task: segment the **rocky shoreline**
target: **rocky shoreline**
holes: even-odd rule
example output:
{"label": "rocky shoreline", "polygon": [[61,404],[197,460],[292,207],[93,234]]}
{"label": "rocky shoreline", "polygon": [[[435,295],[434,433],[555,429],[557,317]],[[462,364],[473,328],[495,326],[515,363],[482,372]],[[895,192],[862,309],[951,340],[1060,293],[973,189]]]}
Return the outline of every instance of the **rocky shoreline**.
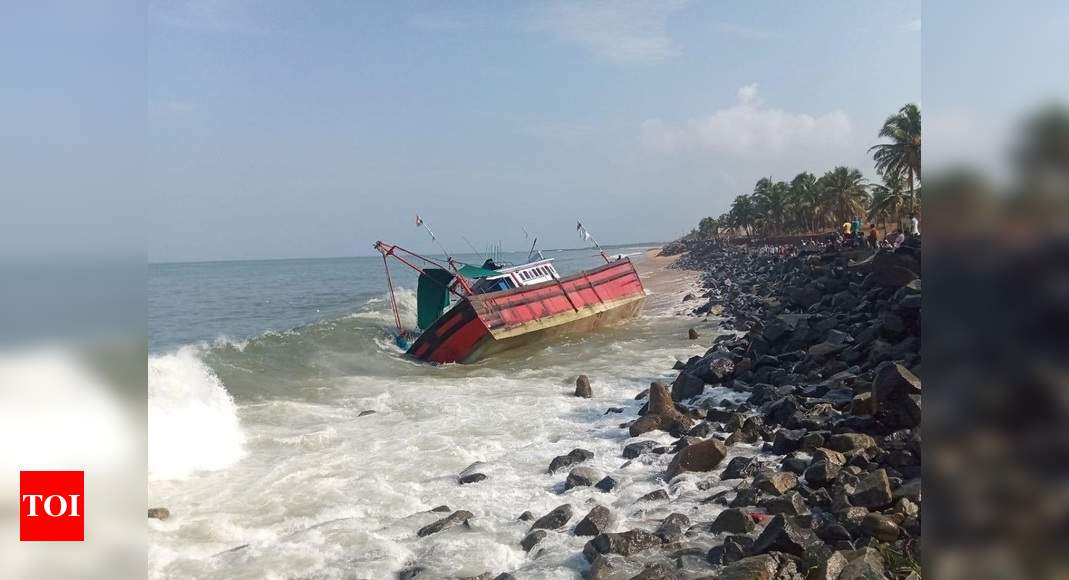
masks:
{"label": "rocky shoreline", "polygon": [[[647,400],[636,416],[620,425],[629,435],[620,451],[621,469],[648,466],[666,485],[637,499],[635,513],[652,515],[642,525],[619,530],[620,516],[603,503],[565,503],[545,514],[517,514],[530,528],[517,542],[532,559],[551,533],[590,537],[581,552],[587,579],[799,579],[920,578],[921,487],[920,274],[919,241],[893,251],[842,250],[817,246],[738,247],[708,242],[688,244],[674,267],[701,271],[702,296],[687,295],[683,301],[696,304],[691,315],[715,319],[726,332],[715,337],[705,354],[675,364],[679,373],[671,384],[656,382],[635,397]],[[618,481],[585,465],[595,454],[581,448],[548,460],[548,471],[563,478],[563,492],[589,486],[611,498]],[[442,517],[418,531],[421,537],[469,523],[471,512],[442,507]],[[484,480],[477,463],[457,476],[460,486]],[[583,374],[576,381],[576,397],[588,398],[596,386]],[[424,577],[419,565],[400,571],[401,579]],[[513,575],[487,573],[476,578],[506,580]],[[703,339],[692,329],[690,339]]]}

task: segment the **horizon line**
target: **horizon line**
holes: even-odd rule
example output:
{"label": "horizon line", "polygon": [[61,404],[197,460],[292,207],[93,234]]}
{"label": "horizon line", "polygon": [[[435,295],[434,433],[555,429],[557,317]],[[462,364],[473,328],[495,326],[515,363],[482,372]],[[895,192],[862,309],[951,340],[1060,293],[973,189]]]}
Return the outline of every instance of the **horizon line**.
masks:
{"label": "horizon line", "polygon": [[[359,255],[314,256],[294,257],[260,258],[232,258],[208,259],[147,261],[147,265],[209,264],[214,263],[246,262],[286,261],[309,260],[324,260],[377,257],[381,254],[365,254]],[[637,242],[613,244],[607,244],[603,248],[616,248],[626,246],[658,246],[663,245],[665,241],[649,241],[645,242]],[[588,247],[574,247],[572,248],[548,248],[539,251],[548,252],[569,251],[590,250],[596,252],[598,248]],[[480,255],[472,252],[456,253],[457,256]],[[501,253],[520,253],[526,250],[506,250]],[[437,257],[441,255],[440,253],[427,253],[428,256]]]}

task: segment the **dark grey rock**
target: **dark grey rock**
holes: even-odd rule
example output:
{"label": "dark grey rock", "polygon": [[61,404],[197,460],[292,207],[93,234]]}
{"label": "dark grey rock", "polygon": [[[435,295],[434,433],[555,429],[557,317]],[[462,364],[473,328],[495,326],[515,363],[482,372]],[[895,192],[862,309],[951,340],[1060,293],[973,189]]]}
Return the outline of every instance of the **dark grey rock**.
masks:
{"label": "dark grey rock", "polygon": [[485,480],[489,477],[484,474],[476,472],[460,477],[458,480],[461,485],[466,484],[474,483]]}
{"label": "dark grey rock", "polygon": [[580,449],[574,449],[567,454],[555,457],[551,462],[548,470],[550,474],[560,470],[593,458],[594,454],[588,450]]}
{"label": "dark grey rock", "polygon": [[669,499],[669,495],[666,491],[662,489],[658,489],[644,495],[636,500],[636,502],[643,502],[660,501]]}
{"label": "dark grey rock", "polygon": [[781,496],[768,498],[759,504],[771,515],[777,515],[781,514],[789,516],[796,516],[808,514],[810,510],[800,493],[796,491],[789,491]]}
{"label": "dark grey rock", "polygon": [[740,457],[733,457],[728,463],[721,477],[723,479],[739,479],[749,477],[756,473],[757,463],[753,457]]}
{"label": "dark grey rock", "polygon": [[720,513],[710,526],[710,531],[714,533],[728,533],[741,534],[748,533],[754,530],[755,526],[753,518],[744,510],[737,508],[729,508]]}
{"label": "dark grey rock", "polygon": [[672,384],[671,391],[672,399],[676,401],[682,401],[693,397],[699,395],[703,392],[705,383],[702,379],[684,370],[677,377]]}
{"label": "dark grey rock", "polygon": [[792,520],[782,515],[777,515],[768,523],[753,545],[753,553],[760,554],[775,551],[782,552],[800,557],[804,557],[807,551],[823,544],[813,531],[795,524]]}
{"label": "dark grey rock", "polygon": [[464,510],[458,510],[447,516],[418,530],[417,537],[423,537],[449,529],[463,524],[466,528],[469,524],[468,521],[474,516],[471,512]]}
{"label": "dark grey rock", "polygon": [[580,374],[577,379],[576,382],[575,396],[582,398],[592,398],[592,388],[588,377],[584,374]]}
{"label": "dark grey rock", "polygon": [[850,496],[850,501],[852,505],[873,509],[880,509],[891,504],[893,497],[886,470],[879,469],[862,478]]}
{"label": "dark grey rock", "polygon": [[610,492],[615,489],[618,483],[614,478],[610,476],[606,476],[596,483],[594,487],[604,492]]}
{"label": "dark grey rock", "polygon": [[625,446],[623,450],[623,457],[629,459],[633,459],[651,451],[659,445],[657,442],[648,440],[644,440],[631,443]]}
{"label": "dark grey rock", "polygon": [[559,529],[568,523],[574,515],[574,508],[569,504],[564,504],[556,508],[549,513],[536,520],[530,530],[543,529],[554,530]]}
{"label": "dark grey rock", "polygon": [[661,540],[655,535],[643,530],[636,529],[620,533],[602,533],[591,540],[584,546],[583,553],[587,560],[592,562],[598,555],[607,554],[616,554],[624,556],[630,556],[661,544]]}
{"label": "dark grey rock", "polygon": [[525,552],[529,552],[533,548],[546,537],[547,533],[545,530],[539,529],[529,532],[521,541],[521,546]]}
{"label": "dark grey rock", "polygon": [[685,471],[696,471],[700,472],[709,471],[716,467],[725,457],[728,452],[724,442],[714,438],[710,438],[695,444],[689,445],[678,452],[669,465],[666,476],[670,479]]}
{"label": "dark grey rock", "polygon": [[579,523],[574,530],[576,536],[596,536],[606,531],[611,520],[611,512],[606,506],[596,505]]}
{"label": "dark grey rock", "polygon": [[663,520],[654,533],[662,542],[667,543],[673,542],[678,540],[682,537],[685,530],[691,524],[690,520],[686,515],[679,513],[672,513]]}
{"label": "dark grey rock", "polygon": [[780,471],[778,472],[763,472],[758,474],[754,480],[754,487],[760,490],[773,495],[781,495],[794,488],[798,485],[798,479],[796,475],[789,472]]}
{"label": "dark grey rock", "polygon": [[603,474],[592,468],[583,466],[574,468],[570,471],[566,479],[564,488],[567,490],[578,487],[592,486],[596,482],[602,479]]}

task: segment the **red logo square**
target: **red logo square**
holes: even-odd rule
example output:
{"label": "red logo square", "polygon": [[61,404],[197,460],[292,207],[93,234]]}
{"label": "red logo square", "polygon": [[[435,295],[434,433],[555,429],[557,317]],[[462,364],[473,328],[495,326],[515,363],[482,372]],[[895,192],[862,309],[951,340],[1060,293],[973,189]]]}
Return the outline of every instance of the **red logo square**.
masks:
{"label": "red logo square", "polygon": [[20,541],[84,541],[84,471],[20,471]]}

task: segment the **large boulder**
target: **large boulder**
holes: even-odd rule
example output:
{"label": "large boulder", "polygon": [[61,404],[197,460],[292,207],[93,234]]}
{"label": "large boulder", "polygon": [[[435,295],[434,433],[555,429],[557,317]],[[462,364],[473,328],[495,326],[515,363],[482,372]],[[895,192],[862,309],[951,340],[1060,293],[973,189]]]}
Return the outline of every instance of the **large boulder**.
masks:
{"label": "large boulder", "polygon": [[580,536],[596,536],[605,532],[609,525],[611,520],[611,512],[607,507],[600,505],[595,505],[579,523],[575,529],[575,535]]}
{"label": "large boulder", "polygon": [[871,259],[860,262],[851,267],[860,271],[868,273],[864,281],[865,287],[878,286],[894,288],[907,287],[919,279],[921,271],[919,261],[910,251],[880,251],[873,255]]}
{"label": "large boulder", "polygon": [[487,463],[480,461],[476,461],[464,469],[458,476],[458,481],[461,485],[466,484],[475,483],[487,479],[488,477],[485,473],[488,467]]}
{"label": "large boulder", "polygon": [[726,566],[716,577],[720,580],[802,580],[806,577],[799,571],[797,561],[780,553],[771,553],[744,558]]}
{"label": "large boulder", "polygon": [[888,576],[882,554],[876,549],[868,547],[857,550],[842,552],[848,561],[838,576],[838,580],[866,580],[874,578],[884,578]]}
{"label": "large boulder", "polygon": [[548,469],[549,474],[560,470],[583,462],[593,458],[594,454],[588,450],[580,449],[574,449],[567,454],[556,457],[552,460]]}
{"label": "large boulder", "polygon": [[575,468],[570,471],[566,479],[564,489],[567,490],[577,487],[582,487],[591,486],[603,478],[603,474],[592,468],[580,466]]}
{"label": "large boulder", "polygon": [[841,453],[829,449],[819,448],[814,453],[814,459],[804,473],[804,478],[806,482],[815,487],[821,487],[829,484],[835,481],[846,462],[845,456]]}
{"label": "large boulder", "polygon": [[850,496],[851,505],[873,509],[879,509],[890,505],[894,499],[887,474],[884,469],[878,469],[864,477],[857,485],[854,492]]}
{"label": "large boulder", "polygon": [[877,416],[894,427],[912,428],[920,424],[921,414],[920,404],[922,389],[921,380],[901,364],[890,362],[883,362],[877,367],[872,386],[872,406]]}
{"label": "large boulder", "polygon": [[637,529],[619,533],[601,533],[584,546],[583,553],[587,560],[593,562],[597,556],[607,554],[616,554],[624,556],[630,556],[661,544],[660,538],[649,532]]}
{"label": "large boulder", "polygon": [[634,437],[650,431],[658,430],[667,431],[686,431],[693,426],[694,420],[682,414],[675,406],[667,385],[660,382],[652,382],[649,394],[649,401],[646,414],[632,424],[629,429],[630,435]]}
{"label": "large boulder", "polygon": [[822,545],[821,541],[812,530],[802,527],[795,523],[793,519],[782,515],[776,515],[766,526],[755,542],[751,552],[755,554],[762,554],[775,551],[791,554],[800,557],[804,557],[808,551]]}
{"label": "large boulder", "polygon": [[681,401],[699,395],[703,392],[705,383],[702,379],[686,371],[682,371],[673,382],[671,392],[673,401]]}
{"label": "large boulder", "polygon": [[756,527],[752,517],[745,510],[738,508],[729,508],[720,513],[710,526],[710,531],[714,533],[721,533],[725,532],[738,534],[749,533]]}
{"label": "large boulder", "polygon": [[754,474],[757,468],[757,462],[754,457],[745,457],[739,456],[730,460],[721,476],[722,480],[733,479],[739,479],[748,477]]}
{"label": "large boulder", "polygon": [[423,537],[446,530],[447,529],[461,525],[468,526],[468,521],[474,516],[471,512],[464,510],[458,510],[449,515],[420,529],[417,533],[417,537]]}
{"label": "large boulder", "polygon": [[663,542],[668,543],[676,541],[681,538],[691,522],[689,518],[685,515],[680,513],[672,513],[663,520],[654,533]]}
{"label": "large boulder", "polygon": [[538,529],[540,530],[534,530],[528,533],[521,541],[521,546],[525,552],[530,552],[530,550],[547,536],[547,532],[544,530]]}
{"label": "large boulder", "polygon": [[582,398],[592,398],[592,388],[589,379],[586,374],[582,374],[577,377],[576,384],[575,396]]}
{"label": "large boulder", "polygon": [[754,487],[760,490],[775,496],[781,495],[798,486],[798,478],[794,473],[783,471],[777,472],[763,472],[757,475],[754,481]]}
{"label": "large boulder", "polygon": [[669,465],[666,478],[670,479],[685,471],[695,471],[700,472],[709,471],[716,467],[727,456],[727,448],[723,442],[715,438],[710,438],[695,444],[689,445],[678,452]]}
{"label": "large boulder", "polygon": [[839,433],[831,436],[827,442],[826,446],[830,449],[841,452],[849,452],[855,450],[862,450],[877,446],[875,441],[870,435],[859,433]]}
{"label": "large boulder", "polygon": [[648,440],[644,440],[631,443],[625,446],[623,450],[623,457],[627,459],[633,459],[650,452],[659,445],[656,441]]}
{"label": "large boulder", "polygon": [[535,521],[530,530],[544,529],[551,530],[560,529],[570,521],[574,515],[574,508],[569,504],[564,504],[556,508],[547,514]]}
{"label": "large boulder", "polygon": [[892,542],[896,540],[900,533],[900,527],[889,517],[879,513],[869,513],[863,519],[861,523],[861,529],[868,535],[882,542]]}

